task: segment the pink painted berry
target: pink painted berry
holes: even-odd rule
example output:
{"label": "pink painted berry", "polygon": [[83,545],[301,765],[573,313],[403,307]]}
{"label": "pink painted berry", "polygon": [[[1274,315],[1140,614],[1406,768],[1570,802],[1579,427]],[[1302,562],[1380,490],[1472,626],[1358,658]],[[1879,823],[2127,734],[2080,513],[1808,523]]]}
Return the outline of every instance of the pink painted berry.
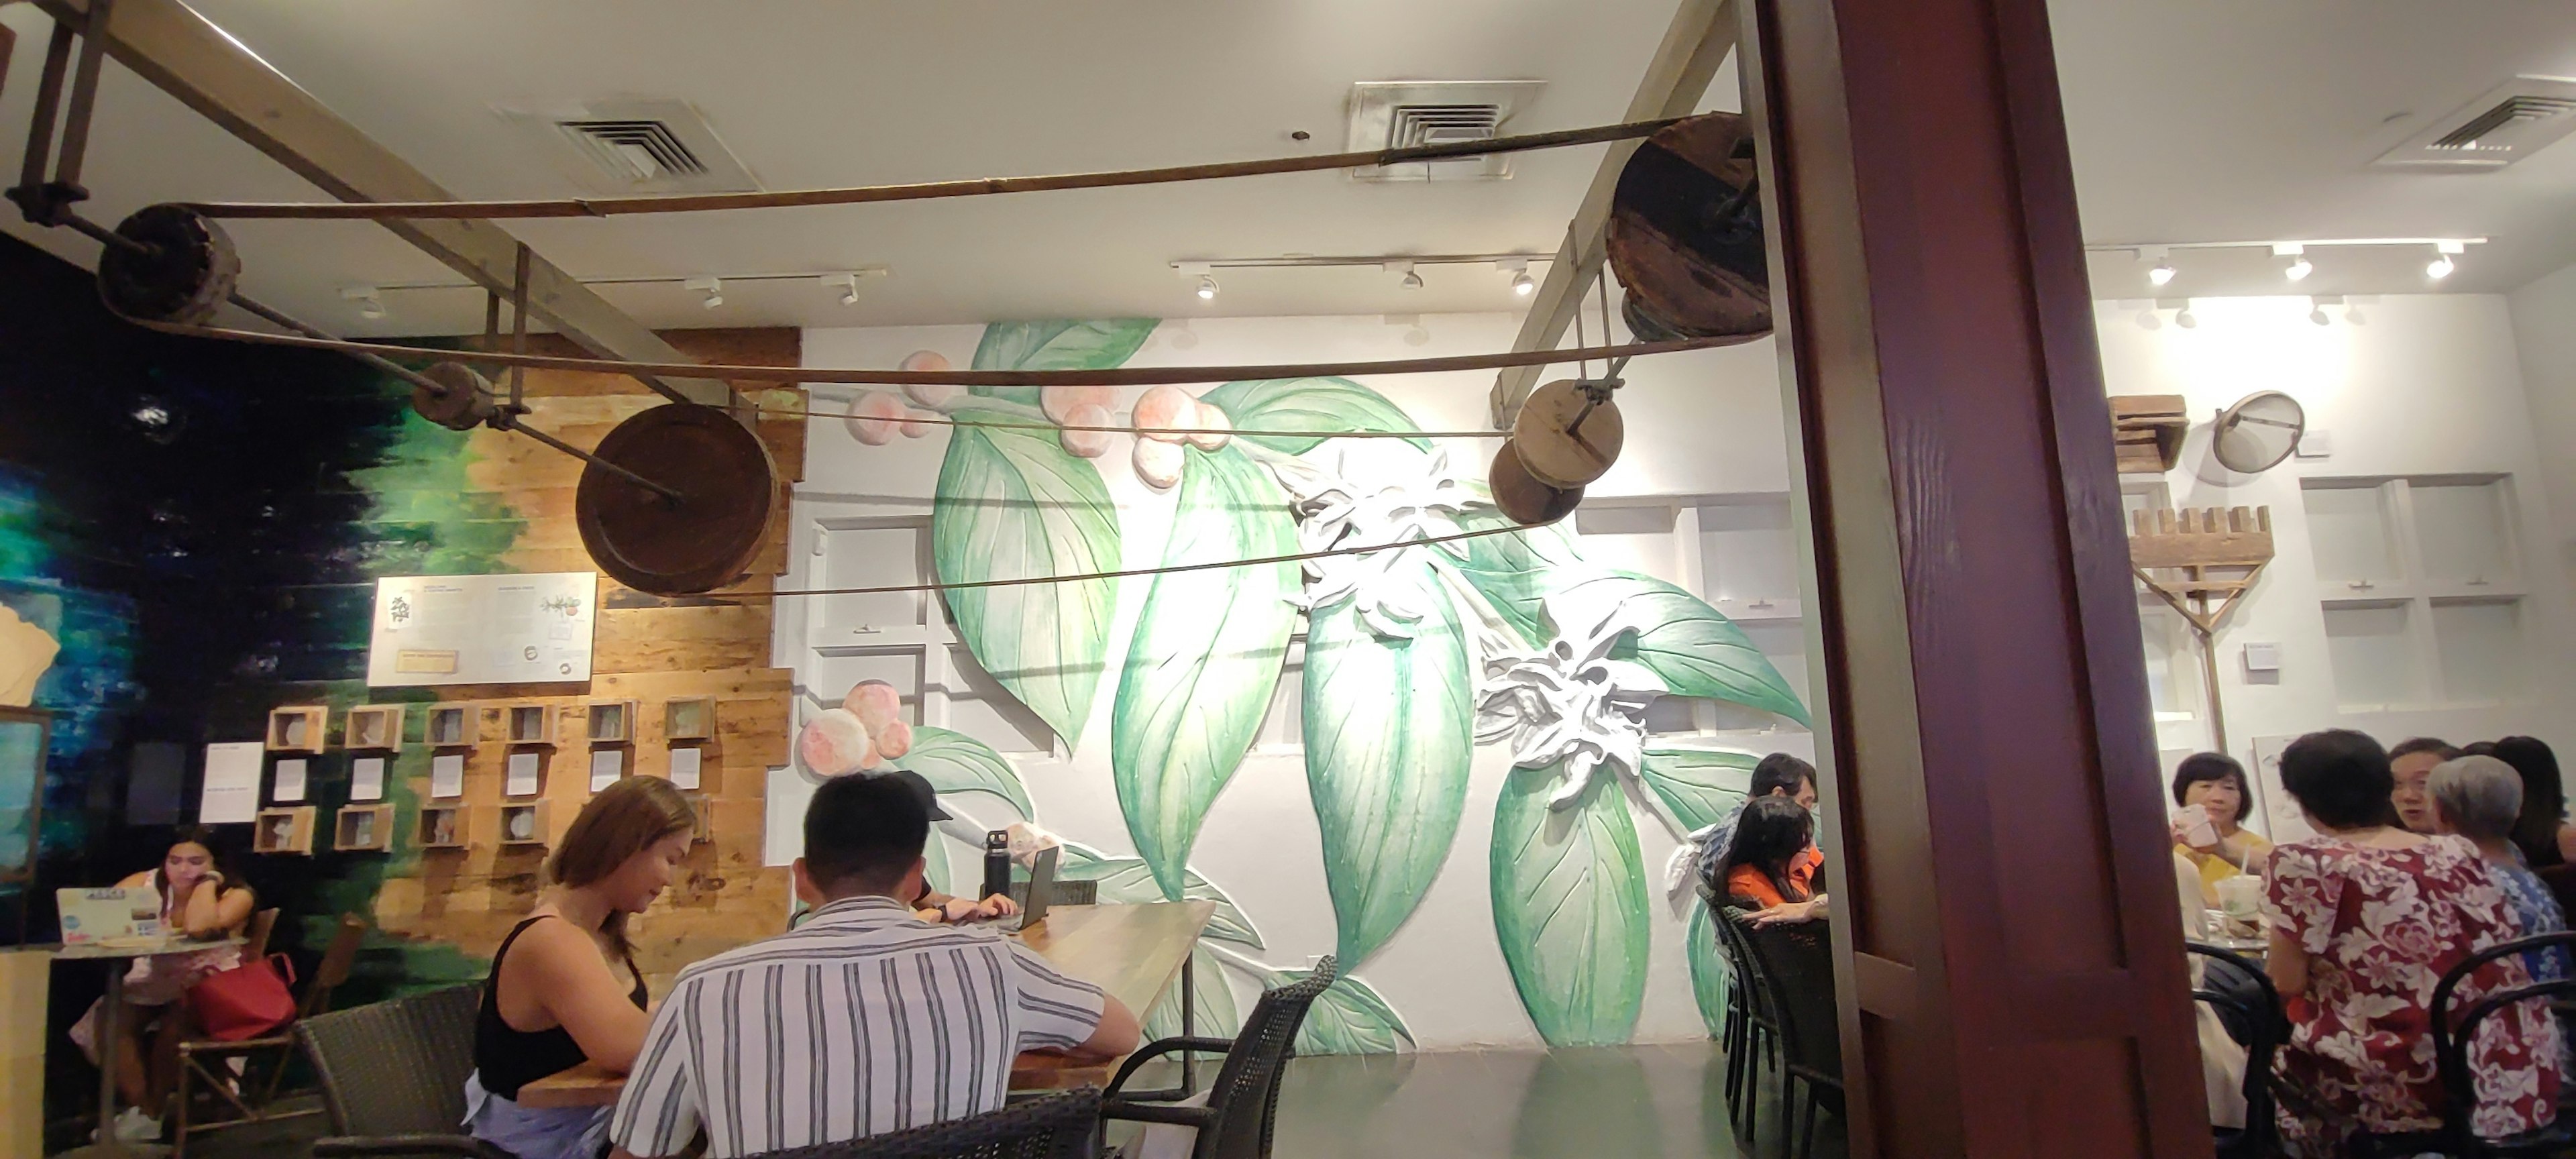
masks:
{"label": "pink painted berry", "polygon": [[1141,480],[1157,490],[1166,490],[1177,484],[1181,477],[1185,461],[1185,450],[1179,443],[1158,441],[1149,437],[1136,440],[1133,458],[1134,469]]}
{"label": "pink painted berry", "polygon": [[853,405],[844,423],[852,436],[864,445],[883,445],[895,437],[897,424],[910,412],[894,395],[880,391],[871,391],[862,395]]}
{"label": "pink painted berry", "polygon": [[889,761],[900,758],[908,752],[913,740],[912,726],[901,720],[890,721],[873,739],[879,756]]}
{"label": "pink painted berry", "polygon": [[1106,409],[1115,403],[1115,390],[1108,386],[1086,385],[1082,386],[1048,386],[1041,389],[1041,407],[1049,419],[1060,424],[1073,422],[1069,415],[1081,406],[1094,405]]}
{"label": "pink painted berry", "polygon": [[1134,427],[1143,439],[1177,444],[1187,437],[1168,433],[1176,429],[1189,429],[1197,419],[1197,402],[1190,394],[1176,386],[1162,384],[1146,392],[1138,401],[1133,412]]}
{"label": "pink painted berry", "polygon": [[[906,384],[902,390],[917,404],[935,409],[945,409],[964,393],[964,388],[947,384]],[[935,351],[921,350],[906,356],[899,365],[901,370],[935,372],[951,369],[951,364],[947,358]]]}
{"label": "pink painted berry", "polygon": [[857,683],[845,697],[842,707],[856,716],[871,735],[878,733],[887,725],[897,720],[901,710],[899,692],[889,682],[869,680]]}
{"label": "pink painted berry", "polygon": [[1212,452],[1222,448],[1229,442],[1232,436],[1223,431],[1231,425],[1230,417],[1219,407],[1201,400],[1197,405],[1194,426],[1214,433],[1193,434],[1187,437],[1190,444],[1203,451]]}
{"label": "pink painted berry", "polygon": [[878,755],[866,729],[857,716],[845,709],[829,709],[818,714],[806,724],[799,738],[798,754],[806,768],[818,776],[839,776],[878,764]]}
{"label": "pink painted berry", "polygon": [[922,438],[929,434],[934,425],[920,420],[942,418],[936,412],[914,410],[907,412],[905,418],[899,424],[900,433],[906,438]]}
{"label": "pink painted berry", "polygon": [[[1087,430],[1066,429],[1059,432],[1059,443],[1067,452],[1086,459],[1102,457],[1111,448],[1113,436],[1111,432],[1099,429]],[[1105,406],[1094,404],[1083,404],[1072,409],[1061,421],[1069,427],[1103,428],[1110,425],[1112,418]]]}

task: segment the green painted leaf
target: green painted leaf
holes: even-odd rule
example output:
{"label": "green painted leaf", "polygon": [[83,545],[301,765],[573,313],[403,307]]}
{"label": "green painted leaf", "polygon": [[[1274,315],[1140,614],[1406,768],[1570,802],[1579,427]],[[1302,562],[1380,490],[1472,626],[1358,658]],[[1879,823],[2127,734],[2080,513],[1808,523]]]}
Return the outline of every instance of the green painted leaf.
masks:
{"label": "green painted leaf", "polygon": [[[1295,563],[1167,573],[1157,576],[1141,612],[1113,706],[1112,765],[1118,797],[1131,837],[1169,896],[1178,896],[1190,850],[1207,810],[1240,766],[1269,707],[1299,611],[1290,601],[1302,588]],[[1241,449],[1229,445],[1213,454],[1189,448],[1162,564],[1176,566],[1292,554],[1298,549],[1295,522],[1275,481]]]}
{"label": "green painted leaf", "polygon": [[914,726],[912,744],[905,756],[890,763],[892,767],[920,773],[938,793],[980,792],[992,794],[1010,803],[1023,819],[1034,819],[1034,810],[1019,775],[1009,761],[983,742],[963,734],[932,726]]}
{"label": "green painted leaf", "polygon": [[924,852],[925,872],[925,884],[934,892],[955,896],[951,846],[955,842],[934,825]]}
{"label": "green painted leaf", "polygon": [[[1159,324],[1155,319],[1132,318],[1082,321],[1060,320],[991,324],[986,327],[971,361],[972,368],[1006,370],[1075,370],[1115,368],[1124,364]],[[1040,387],[970,387],[970,394],[1004,399],[1032,406],[1039,405]]]}
{"label": "green painted leaf", "polygon": [[[1058,876],[1062,879],[1097,881],[1098,901],[1105,903],[1141,903],[1168,900],[1142,858],[1104,856],[1090,848],[1067,841],[1060,856]],[[1263,949],[1262,938],[1249,919],[1229,897],[1193,869],[1184,874],[1182,898],[1215,901],[1218,907],[1203,935],[1207,938]]]}
{"label": "green painted leaf", "polygon": [[1687,959],[1695,1000],[1707,1031],[1712,1038],[1722,1037],[1728,992],[1732,980],[1717,942],[1718,936],[1708,904],[1694,900],[1685,933]]}
{"label": "green painted leaf", "polygon": [[[1380,639],[1365,625],[1353,600],[1311,614],[1303,672],[1303,736],[1310,795],[1321,833],[1324,863],[1338,928],[1337,958],[1354,969],[1389,938],[1415,909],[1448,856],[1463,809],[1472,749],[1473,707],[1465,639],[1455,603],[1434,590],[1420,603],[1432,609],[1411,639]],[[1436,583],[1428,563],[1397,564],[1386,582]]]}
{"label": "green painted leaf", "polygon": [[[1342,377],[1235,381],[1223,384],[1202,395],[1202,400],[1222,407],[1240,437],[1286,454],[1302,454],[1324,441],[1321,437],[1254,433],[1269,431],[1355,431],[1408,432],[1420,429],[1401,408],[1370,388]],[[1404,440],[1427,451],[1433,444],[1424,437]]]}
{"label": "green painted leaf", "polygon": [[1810,723],[1805,706],[1771,662],[1732,621],[1700,598],[1662,581],[1628,572],[1582,579],[1564,589],[1591,599],[1619,599],[1642,622],[1633,654],[1623,656],[1646,665],[1665,682],[1670,695],[1716,698],[1773,712],[1804,725]]}
{"label": "green painted leaf", "polygon": [[[952,435],[936,488],[931,529],[936,575],[946,583],[1114,571],[1120,567],[1120,530],[1105,482],[1090,462],[1065,452],[1053,438],[1018,429],[957,427]],[[943,594],[960,635],[980,665],[1049,725],[1069,746],[1076,743],[1100,681],[1116,590],[1115,580],[1100,580],[949,590]],[[989,408],[964,407],[955,417],[995,416]]]}
{"label": "green painted leaf", "polygon": [[1762,757],[1741,752],[1651,744],[1644,749],[1643,781],[1689,829],[1697,830],[1737,813],[1749,791],[1749,779]]}
{"label": "green painted leaf", "polygon": [[[1393,1053],[1416,1044],[1406,1025],[1390,1004],[1369,985],[1356,977],[1342,976],[1323,992],[1311,1007],[1296,1039],[1295,1050],[1304,1055]],[[1274,986],[1288,984],[1306,976],[1308,971],[1281,972],[1269,983]]]}
{"label": "green painted leaf", "polygon": [[1526,1012],[1550,1046],[1610,1045],[1628,1042],[1643,1001],[1649,941],[1649,898],[1635,830],[1615,777],[1598,776],[1568,808],[1551,811],[1547,801],[1562,779],[1561,765],[1511,771],[1498,800],[1490,856],[1492,907],[1498,940]]}
{"label": "green painted leaf", "polygon": [[[1553,637],[1544,616],[1543,599],[1548,592],[1568,582],[1567,574],[1559,569],[1587,567],[1576,553],[1570,535],[1554,524],[1526,528],[1517,532],[1466,539],[1454,545],[1464,549],[1465,557],[1453,562],[1459,571],[1531,645],[1543,646]],[[1480,530],[1510,522],[1498,513],[1480,510],[1461,519],[1462,530]]]}
{"label": "green painted leaf", "polygon": [[[1218,957],[1203,945],[1192,951],[1193,994],[1191,1036],[1231,1037],[1240,1029],[1242,1019]],[[1144,1019],[1144,1035],[1147,1041],[1183,1035],[1179,1004],[1181,988],[1178,978]]]}

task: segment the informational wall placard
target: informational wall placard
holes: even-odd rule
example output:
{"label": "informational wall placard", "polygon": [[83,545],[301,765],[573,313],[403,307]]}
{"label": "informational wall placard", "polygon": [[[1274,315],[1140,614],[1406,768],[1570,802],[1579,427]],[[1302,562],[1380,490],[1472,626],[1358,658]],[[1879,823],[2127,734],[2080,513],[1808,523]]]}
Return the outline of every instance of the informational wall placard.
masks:
{"label": "informational wall placard", "polygon": [[378,579],[369,653],[368,681],[371,688],[498,683],[580,682],[590,680],[597,585],[596,572],[456,576],[390,577]]}
{"label": "informational wall placard", "polygon": [[207,825],[253,822],[258,811],[265,752],[264,742],[255,740],[244,742],[222,742],[207,745],[203,782],[197,823]]}

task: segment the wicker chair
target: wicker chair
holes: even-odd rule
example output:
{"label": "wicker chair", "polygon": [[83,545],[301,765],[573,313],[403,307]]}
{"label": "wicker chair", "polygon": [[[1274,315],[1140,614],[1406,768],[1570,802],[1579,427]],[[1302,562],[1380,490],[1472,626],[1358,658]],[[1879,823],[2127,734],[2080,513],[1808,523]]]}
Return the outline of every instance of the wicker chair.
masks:
{"label": "wicker chair", "polygon": [[2470,955],[2444,974],[2434,990],[2430,1007],[2437,1064],[2445,1095],[2444,1132],[2447,1154],[2464,1159],[2492,1157],[2561,1156],[2576,1152],[2576,1125],[2563,1110],[2551,1124],[2509,1138],[2491,1139],[2477,1135],[2470,1120],[2479,1097],[2467,1055],[2479,1024],[2517,1005],[2576,995],[2576,977],[2537,982],[2496,990],[2457,1010],[2452,1002],[2457,989],[2477,969],[2504,958],[2553,947],[2576,949],[2576,933],[2560,932],[2509,941]]}
{"label": "wicker chair", "polygon": [[1712,908],[1712,932],[1728,970],[1729,982],[1726,1013],[1722,1024],[1721,1047],[1726,1057],[1725,1093],[1731,1125],[1740,1137],[1751,1138],[1757,1128],[1754,1086],[1765,1063],[1775,1074],[1779,1069],[1779,1028],[1769,998],[1740,943],[1740,933],[1722,900]]}
{"label": "wicker chair", "polygon": [[2193,993],[2195,1000],[2213,1007],[2232,1039],[2248,1050],[2242,1092],[2246,1102],[2246,1124],[2242,1129],[2214,1128],[2217,1159],[2257,1159],[2277,1154],[2279,1145],[2272,1076],[2273,1057],[2287,1037],[2287,1023],[2277,991],[2260,964],[2218,946],[2186,941],[2187,952],[2207,959]]}
{"label": "wicker chair", "polygon": [[1748,925],[1746,915],[1736,911],[1725,916],[1755,970],[1759,990],[1765,994],[1778,1025],[1780,1046],[1780,1104],[1783,1123],[1782,1153],[1805,1156],[1814,1149],[1817,1110],[1821,1107],[1840,1119],[1846,1115],[1840,1053],[1840,1026],[1835,999],[1830,948],[1823,926],[1815,923],[1779,924],[1757,928]]}
{"label": "wicker chair", "polygon": [[[240,1040],[192,1039],[179,1043],[173,1159],[184,1159],[190,1134],[250,1123],[294,1118],[319,1113],[317,1108],[278,1113],[270,1112],[296,1043],[288,1027],[275,1034]],[[358,916],[345,913],[298,1002],[298,1020],[328,1011],[331,995],[350,975],[367,926]],[[195,1122],[193,1094],[198,1085],[232,1106],[240,1117],[213,1122]],[[278,911],[262,910],[244,948],[244,961],[261,959]],[[252,1085],[252,1063],[265,1057],[268,1072],[256,1098],[245,1098]],[[241,1059],[242,1069],[234,1074],[230,1062]],[[211,1062],[223,1068],[223,1074],[207,1065]]]}
{"label": "wicker chair", "polygon": [[1102,1097],[1096,1088],[1082,1088],[1016,1104],[986,1114],[847,1141],[764,1153],[754,1159],[1081,1159],[1092,1154]]}
{"label": "wicker chair", "polygon": [[[1235,1039],[1167,1038],[1150,1043],[1129,1057],[1112,1078],[1101,1107],[1102,1119],[1182,1125],[1196,1128],[1193,1159],[1267,1159],[1270,1153],[1279,1088],[1286,1061],[1292,1057],[1295,1039],[1312,1004],[1336,979],[1336,961],[1328,955],[1303,980],[1263,993]],[[1205,1106],[1172,1105],[1192,1093],[1183,1088],[1129,1092],[1124,1085],[1145,1062],[1168,1053],[1221,1052],[1226,1056],[1211,1085]]]}
{"label": "wicker chair", "polygon": [[458,1132],[465,1112],[463,1086],[473,1067],[473,1039],[481,986],[464,985],[301,1020],[294,1031],[320,1078],[334,1134],[313,1143],[314,1156],[466,1156],[475,1159],[513,1159],[506,1151]]}

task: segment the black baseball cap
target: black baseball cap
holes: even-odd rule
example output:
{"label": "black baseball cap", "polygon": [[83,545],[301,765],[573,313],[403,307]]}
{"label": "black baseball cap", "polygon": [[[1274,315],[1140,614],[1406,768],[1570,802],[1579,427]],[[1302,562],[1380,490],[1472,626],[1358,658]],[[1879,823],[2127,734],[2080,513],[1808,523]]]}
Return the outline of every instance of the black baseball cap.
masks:
{"label": "black baseball cap", "polygon": [[952,818],[939,806],[935,789],[927,779],[920,774],[911,770],[895,769],[878,775],[899,780],[909,789],[924,808],[928,820],[934,823]]}

